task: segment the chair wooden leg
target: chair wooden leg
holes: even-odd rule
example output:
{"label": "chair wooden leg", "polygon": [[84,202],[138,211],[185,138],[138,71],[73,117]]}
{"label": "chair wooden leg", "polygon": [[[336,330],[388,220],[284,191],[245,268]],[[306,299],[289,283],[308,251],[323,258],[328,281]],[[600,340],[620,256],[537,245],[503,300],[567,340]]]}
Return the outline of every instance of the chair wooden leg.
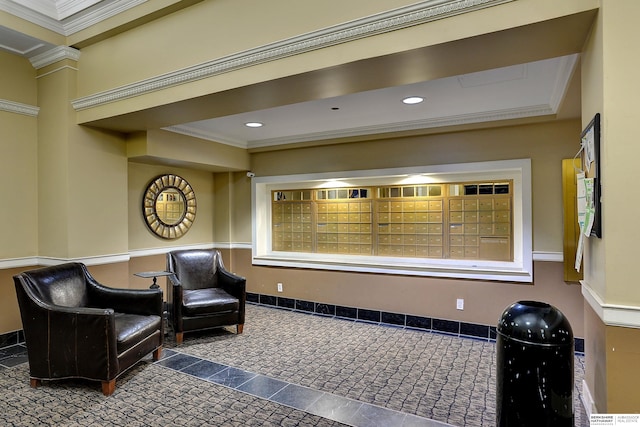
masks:
{"label": "chair wooden leg", "polygon": [[114,379],[113,379],[109,381],[102,381],[102,391],[105,396],[109,396],[114,393],[116,380]]}
{"label": "chair wooden leg", "polygon": [[243,326],[245,325],[241,324],[238,324],[237,327],[237,334],[242,334],[243,332]]}
{"label": "chair wooden leg", "polygon": [[176,344],[181,344],[183,341],[183,332],[176,332],[175,335]]}
{"label": "chair wooden leg", "polygon": [[161,346],[154,350],[153,353],[153,360],[156,361],[160,360],[160,359],[162,355],[162,348]]}
{"label": "chair wooden leg", "polygon": [[41,384],[41,380],[33,378],[30,378],[30,385],[32,388],[36,388],[40,386]]}

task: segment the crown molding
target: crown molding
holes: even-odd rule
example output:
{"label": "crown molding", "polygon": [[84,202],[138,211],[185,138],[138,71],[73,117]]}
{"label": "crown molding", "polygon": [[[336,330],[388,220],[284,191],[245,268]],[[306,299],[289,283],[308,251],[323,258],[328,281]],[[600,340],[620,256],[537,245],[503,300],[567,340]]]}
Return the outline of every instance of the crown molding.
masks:
{"label": "crown molding", "polygon": [[[45,8],[38,1],[32,2],[32,7],[9,0],[0,0],[0,10],[8,13],[65,36],[69,36],[95,24],[150,0],[114,0],[106,2],[102,5],[98,4],[87,7],[72,0],[61,2],[60,7],[55,9]],[[58,19],[53,16],[59,16],[63,19]]]}
{"label": "crown molding", "polygon": [[33,57],[29,59],[32,65],[36,70],[65,59],[69,59],[78,62],[80,55],[80,51],[74,48],[63,46],[58,46],[54,48]]}
{"label": "crown molding", "polygon": [[188,136],[206,140],[245,149],[248,149],[248,143],[244,141],[225,137],[214,132],[210,132],[187,124],[183,125],[178,125],[162,128],[164,130]]}
{"label": "crown molding", "polygon": [[573,55],[568,55],[562,58],[557,75],[556,81],[551,95],[549,103],[555,114],[556,113],[564,97],[568,85],[574,73],[580,54],[571,54]]}
{"label": "crown molding", "polygon": [[29,47],[28,49],[24,50],[20,50],[4,44],[0,44],[0,48],[17,54],[21,56],[26,56],[30,54],[32,52],[45,46],[47,46],[43,43],[38,43]]}
{"label": "crown molding", "polygon": [[20,0],[19,5],[55,20],[59,21],[90,7],[101,1],[101,0],[29,0]]}
{"label": "crown molding", "polygon": [[60,34],[65,35],[62,23],[42,12],[36,11],[26,6],[10,0],[0,0],[0,10],[26,20],[42,27]]}
{"label": "crown molding", "polygon": [[90,11],[83,13],[76,18],[65,20],[63,24],[65,35],[69,36],[87,28],[100,22],[110,18],[130,9],[147,2],[148,0],[118,0],[113,2],[105,4],[101,6],[97,6]]}
{"label": "crown molding", "polygon": [[39,107],[2,99],[0,99],[0,111],[2,111],[14,113],[21,114],[33,117],[37,117],[39,113]]}
{"label": "crown molding", "polygon": [[57,14],[58,19],[64,19],[69,17],[84,10],[89,7],[93,6],[102,0],[56,0]]}
{"label": "crown molding", "polygon": [[174,86],[191,82],[248,67],[320,49],[437,20],[456,15],[486,8],[517,0],[427,0],[415,4],[326,28],[216,59],[200,64],[80,98],[72,101],[73,108],[78,111],[165,89]]}

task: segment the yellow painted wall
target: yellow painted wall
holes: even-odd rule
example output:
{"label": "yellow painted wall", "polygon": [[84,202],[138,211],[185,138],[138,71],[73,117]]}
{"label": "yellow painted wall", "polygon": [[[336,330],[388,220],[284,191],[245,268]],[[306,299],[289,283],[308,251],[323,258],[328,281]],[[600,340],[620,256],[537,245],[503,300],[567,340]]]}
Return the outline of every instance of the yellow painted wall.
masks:
{"label": "yellow painted wall", "polygon": [[[0,248],[0,260],[28,258],[36,256],[38,252],[38,230],[37,136],[37,117],[9,111],[0,111],[0,183],[0,223],[4,224]],[[37,106],[36,73],[28,60],[0,50],[0,76],[0,102],[15,102],[33,107]],[[0,269],[0,333],[21,329],[12,275],[17,273],[18,269]]]}
{"label": "yellow painted wall", "polygon": [[528,125],[429,135],[396,139],[334,145],[325,147],[312,147],[252,154],[252,169],[259,176],[280,175],[350,170],[418,166],[526,158],[532,158],[532,172],[534,251],[562,252],[562,214],[561,159],[574,157],[579,147],[580,122],[575,120],[544,124]]}
{"label": "yellow painted wall", "polygon": [[[595,22],[581,58],[582,95],[582,128],[586,127],[596,113],[602,112],[604,100],[603,59],[603,15],[599,13]],[[584,266],[584,281],[603,299],[606,292],[605,281],[605,240],[595,239],[590,239],[585,243]],[[607,175],[607,167],[603,162],[601,166],[602,175]],[[608,233],[606,225],[606,215],[603,215],[603,232]],[[603,119],[602,124],[603,130],[607,125]],[[603,206],[603,212],[608,209],[608,204]]]}
{"label": "yellow painted wall", "polygon": [[0,62],[2,65],[1,72],[2,78],[0,80],[0,99],[16,102],[33,106],[37,106],[37,90],[35,82],[36,75],[36,71],[28,60],[13,54],[0,50]]}
{"label": "yellow painted wall", "polygon": [[39,217],[39,256],[65,259],[101,255],[126,254],[128,249],[126,224],[127,212],[126,200],[127,162],[123,135],[78,126],[75,122],[75,112],[70,103],[76,92],[76,78],[75,63],[63,62],[39,70],[40,76],[37,80],[39,113],[38,122],[38,185],[39,193],[38,208],[41,213]]}
{"label": "yellow painted wall", "polygon": [[250,244],[252,240],[251,229],[251,180],[247,176],[245,172],[216,173],[215,194],[216,201],[215,208],[215,216],[216,242],[222,243],[241,244]]}
{"label": "yellow painted wall", "polygon": [[[4,224],[3,238],[0,247],[0,259],[36,256],[38,239],[37,232],[37,117],[10,111],[0,111],[0,177],[2,181],[0,188],[0,223]],[[1,75],[13,78],[0,78],[0,102],[13,102],[33,107],[37,105],[35,78],[35,71],[26,59],[0,51]]]}
{"label": "yellow painted wall", "polygon": [[636,72],[640,66],[640,57],[630,53],[635,45],[634,40],[638,39],[638,19],[640,15],[640,3],[632,0],[605,0],[602,7],[603,31],[603,41],[606,47],[603,56],[603,115],[604,125],[602,135],[603,177],[607,190],[603,195],[603,240],[607,254],[605,259],[606,279],[606,302],[610,303],[640,306],[640,288],[630,278],[636,271],[634,267],[637,260],[635,245],[640,239],[640,228],[634,225],[637,221],[637,213],[640,209],[640,197],[630,197],[624,187],[628,185],[633,173],[637,167],[635,160],[640,157],[640,145],[637,138],[638,124],[638,105],[637,101],[640,96],[640,83]]}
{"label": "yellow painted wall", "polygon": [[145,132],[137,132],[129,135],[127,145],[127,154],[130,161],[143,162],[149,158],[170,159],[177,164],[185,165],[185,167],[214,171],[245,170],[249,169],[249,155],[245,149],[185,135],[179,133],[156,129],[151,129]]}

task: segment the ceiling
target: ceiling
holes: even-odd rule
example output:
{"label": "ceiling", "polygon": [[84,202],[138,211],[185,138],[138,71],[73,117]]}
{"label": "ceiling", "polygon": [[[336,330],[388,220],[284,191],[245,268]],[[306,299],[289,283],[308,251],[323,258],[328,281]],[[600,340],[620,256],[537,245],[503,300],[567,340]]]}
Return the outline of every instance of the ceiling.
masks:
{"label": "ceiling", "polygon": [[[567,56],[505,67],[486,71],[357,93],[193,122],[167,128],[173,131],[246,148],[258,148],[276,145],[385,133],[410,131],[448,126],[474,124],[505,120],[557,115],[563,103],[577,63],[578,55]],[[423,96],[424,102],[407,106],[401,101],[408,96]],[[244,125],[249,122],[263,122],[263,127],[253,129]],[[567,116],[579,117],[579,110],[562,112]]]}
{"label": "ceiling", "polygon": [[[420,130],[459,125],[471,125],[506,120],[541,117],[552,118],[565,118],[580,117],[579,102],[567,101],[567,96],[576,96],[569,90],[578,60],[577,54],[406,85],[368,91],[265,109],[175,125],[164,129],[248,149],[311,141],[317,141],[356,136]],[[62,34],[82,26],[83,19],[95,19],[95,13],[107,13],[108,8],[130,8],[143,0],[0,0],[0,9],[41,25],[45,22]],[[33,63],[37,56],[55,47],[50,44],[0,25],[0,49],[29,58]],[[422,96],[425,101],[414,105],[406,105],[401,102],[406,96]],[[258,128],[245,127],[246,122],[261,122],[265,126]]]}

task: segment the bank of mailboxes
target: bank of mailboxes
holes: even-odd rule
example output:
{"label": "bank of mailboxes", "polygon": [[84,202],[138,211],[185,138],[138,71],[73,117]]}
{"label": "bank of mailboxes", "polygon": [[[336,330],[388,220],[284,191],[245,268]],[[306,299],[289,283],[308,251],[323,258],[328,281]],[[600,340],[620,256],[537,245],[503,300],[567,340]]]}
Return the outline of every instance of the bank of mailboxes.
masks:
{"label": "bank of mailboxes", "polygon": [[[272,205],[273,227],[272,239],[273,251],[314,252],[325,253],[438,258],[502,260],[512,260],[511,239],[511,200],[509,196],[493,195],[430,200],[378,200],[374,203],[371,199],[316,202],[315,211],[311,201],[277,202]],[[448,234],[444,233],[443,227],[448,227]],[[449,206],[442,206],[447,201]]]}

